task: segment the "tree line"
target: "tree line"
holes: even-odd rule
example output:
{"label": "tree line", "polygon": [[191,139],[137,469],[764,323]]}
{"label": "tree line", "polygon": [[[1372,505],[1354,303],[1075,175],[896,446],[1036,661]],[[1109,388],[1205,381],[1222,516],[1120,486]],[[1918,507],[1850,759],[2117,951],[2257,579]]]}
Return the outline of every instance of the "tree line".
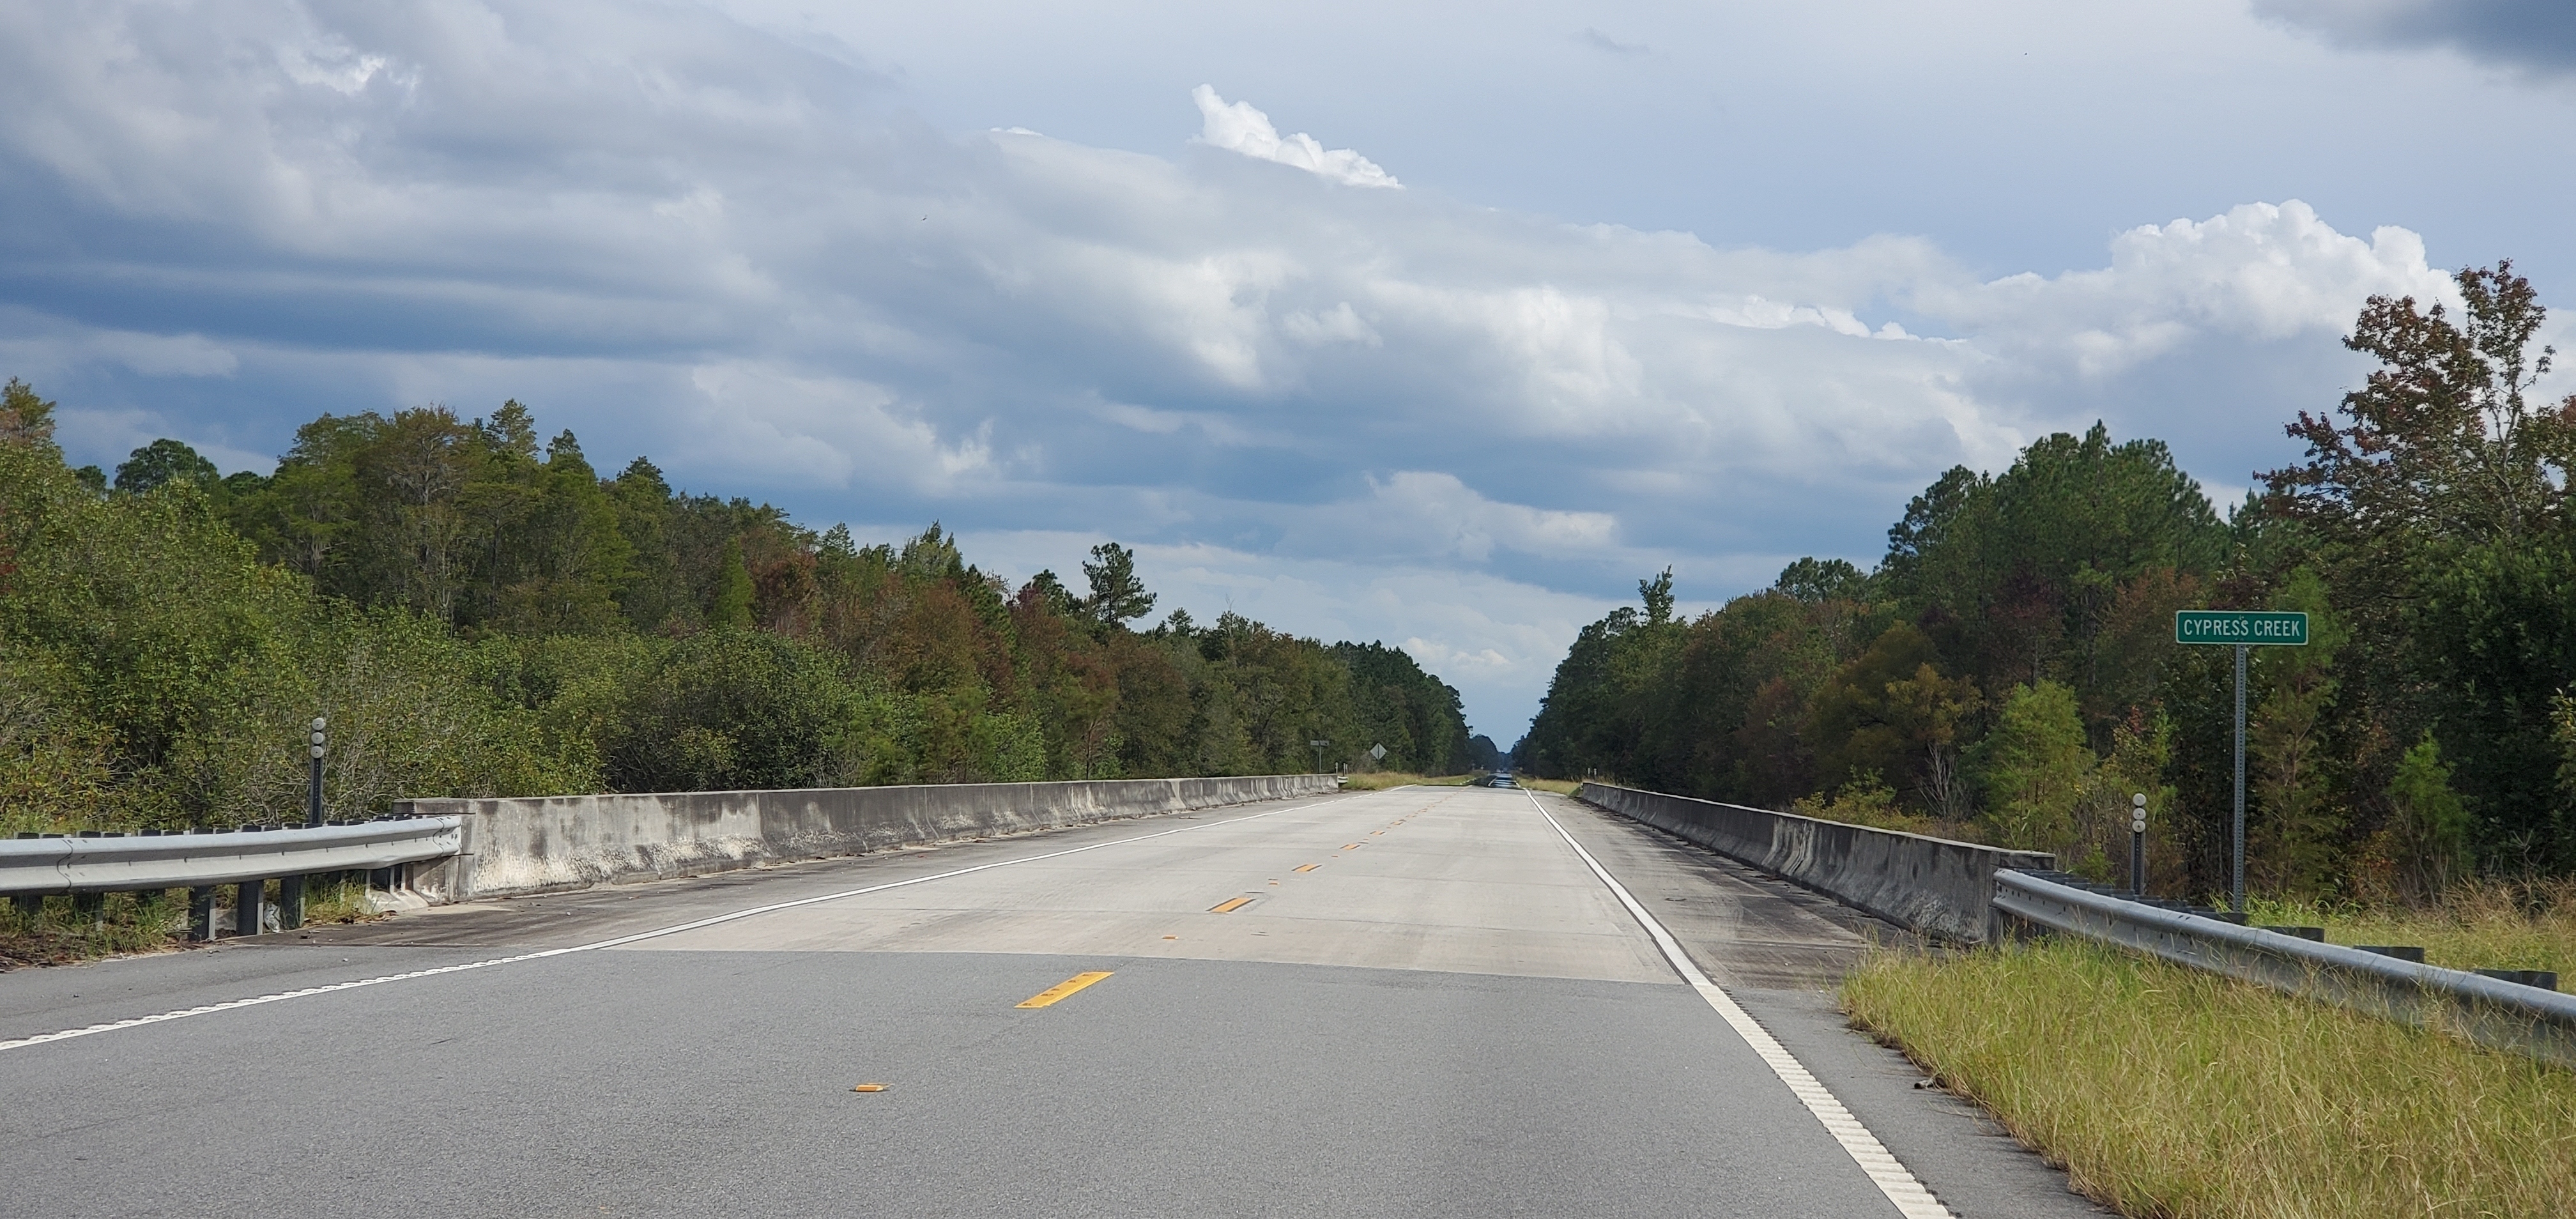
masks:
{"label": "tree line", "polygon": [[302,725],[317,714],[331,722],[325,791],[335,815],[381,811],[394,798],[1281,773],[1335,765],[1374,766],[1367,749],[1383,744],[1385,768],[1454,774],[1494,748],[1466,729],[1457,692],[1395,648],[1299,638],[1229,612],[1202,626],[1180,609],[1142,628],[1155,603],[1122,545],[1094,547],[1078,592],[1048,571],[1015,586],[971,564],[937,524],[900,545],[857,545],[844,525],[814,533],[765,503],[677,491],[647,459],[602,478],[568,430],[541,444],[531,411],[514,401],[477,420],[441,407],[325,416],[303,426],[273,472],[224,475],[180,441],[154,440],[114,471],[69,467],[51,436],[55,404],[13,379],[0,400],[0,831],[248,823],[298,816],[303,795]]}
{"label": "tree line", "polygon": [[1789,564],[1772,587],[1687,621],[1673,615],[1670,572],[1641,583],[1642,606],[1618,609],[1580,632],[1515,758],[1541,776],[1603,776],[1668,791],[2058,852],[2062,862],[2108,879],[2125,865],[2130,797],[2149,794],[2153,877],[2167,891],[2224,891],[2232,791],[2232,649],[2175,644],[2174,611],[2189,608],[2306,610],[2311,644],[2253,650],[2249,689],[2248,806],[2251,883],[2285,897],[2425,896],[2472,872],[2517,875],[2576,871],[2576,531],[2567,495],[2576,449],[2576,402],[2535,396],[2554,354],[2536,341],[2546,311],[2508,262],[2455,275],[2465,309],[2374,296],[2344,342],[2377,366],[2331,410],[2299,413],[2286,429],[2306,450],[2223,517],[2156,439],[2114,440],[2103,427],[2036,440],[2001,474],[1952,468],[1909,502],[1874,569],[1814,557]]}

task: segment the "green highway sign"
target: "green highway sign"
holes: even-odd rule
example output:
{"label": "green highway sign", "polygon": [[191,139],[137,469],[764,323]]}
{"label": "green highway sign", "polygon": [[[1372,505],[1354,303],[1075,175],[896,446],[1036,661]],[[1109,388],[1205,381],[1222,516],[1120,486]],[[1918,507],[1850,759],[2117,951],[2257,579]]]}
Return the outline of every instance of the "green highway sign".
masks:
{"label": "green highway sign", "polygon": [[2245,762],[2247,731],[2246,706],[2247,649],[2253,646],[2303,646],[2309,642],[2308,614],[2292,611],[2179,610],[2175,618],[2175,639],[2182,644],[2233,645],[2235,675],[2234,724],[2235,728],[2231,908],[2239,912],[2245,911]]}
{"label": "green highway sign", "polygon": [[2303,612],[2201,610],[2182,610],[2175,614],[2175,641],[2184,644],[2302,646],[2308,644],[2308,615]]}

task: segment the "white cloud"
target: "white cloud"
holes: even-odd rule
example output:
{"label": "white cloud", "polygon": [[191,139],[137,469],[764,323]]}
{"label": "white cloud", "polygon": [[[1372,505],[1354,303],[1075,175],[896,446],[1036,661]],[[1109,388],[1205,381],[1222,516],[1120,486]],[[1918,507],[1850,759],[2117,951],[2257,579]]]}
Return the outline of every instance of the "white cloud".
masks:
{"label": "white cloud", "polygon": [[1340,301],[1329,310],[1317,311],[1300,310],[1289,313],[1282,318],[1282,329],[1290,337],[1310,347],[1337,342],[1359,343],[1374,347],[1383,345],[1383,338],[1352,307],[1348,301]]}
{"label": "white cloud", "polygon": [[944,440],[928,425],[907,417],[895,393],[882,386],[843,377],[799,375],[779,368],[743,362],[703,364],[689,370],[689,383],[701,394],[690,429],[707,439],[692,464],[728,467],[742,481],[780,479],[843,487],[858,479],[904,483],[934,495],[995,471],[990,429],[986,427]]}
{"label": "white cloud", "polygon": [[[359,53],[336,39],[327,39],[302,45],[286,44],[277,47],[278,60],[291,79],[301,84],[326,87],[344,95],[355,95],[386,70],[390,62],[386,56]],[[388,79],[399,85],[414,83],[409,74],[397,72],[388,75]]]}
{"label": "white cloud", "polygon": [[1486,498],[1450,472],[1411,470],[1367,478],[1369,494],[1337,504],[1288,513],[1286,545],[1306,553],[1404,557],[1418,561],[1460,560],[1481,565],[1502,549],[1544,558],[1605,559],[1621,555],[1616,518],[1609,513],[1542,509]]}
{"label": "white cloud", "polygon": [[0,306],[0,359],[20,377],[40,377],[92,363],[110,363],[145,377],[224,377],[236,373],[240,363],[234,351],[197,333],[157,334],[138,331],[67,325],[33,310]]}
{"label": "white cloud", "polygon": [[[1484,727],[1506,738],[1573,629],[1668,562],[1705,598],[1767,581],[1785,554],[1868,552],[1909,494],[1954,461],[1994,468],[2036,434],[2105,417],[2121,435],[2165,434],[2212,485],[2243,485],[2291,408],[2330,403],[2349,367],[2333,339],[2371,292],[2447,293],[2414,232],[2344,233],[2297,200],[2128,230],[2082,270],[1995,277],[1923,237],[1871,236],[1799,253],[1485,209],[1427,190],[1284,189],[1277,173],[1234,157],[1145,155],[1017,131],[935,132],[882,100],[886,79],[833,55],[683,6],[457,0],[374,10],[237,0],[188,8],[0,4],[0,210],[38,222],[1,227],[0,358],[45,375],[91,461],[150,426],[242,453],[277,452],[312,414],[446,402],[471,415],[514,395],[581,435],[598,463],[646,451],[686,486],[773,498],[813,520],[944,521],[1001,546],[1033,530],[1142,543],[1195,613],[1228,598],[1299,633],[1388,639],[1484,674]],[[1203,143],[1354,185],[1395,187],[1383,170],[1199,88]]]}
{"label": "white cloud", "polygon": [[1353,149],[1326,150],[1306,132],[1281,138],[1267,115],[1247,102],[1225,103],[1210,85],[1201,84],[1190,94],[1202,114],[1203,128],[1198,141],[1246,156],[1292,166],[1346,185],[1400,190],[1400,182]]}
{"label": "white cloud", "polygon": [[2112,240],[2110,267],[2047,278],[2027,273],[1976,285],[1927,284],[1909,302],[1924,312],[1984,334],[1993,348],[2067,363],[2087,378],[2117,375],[2205,334],[2222,333],[2269,341],[2348,329],[2363,298],[2378,293],[2460,305],[2448,276],[2429,267],[2422,238],[2403,228],[2381,227],[2367,241],[2338,232],[2301,201],[2244,204],[2205,221],[2180,220],[2130,229]]}

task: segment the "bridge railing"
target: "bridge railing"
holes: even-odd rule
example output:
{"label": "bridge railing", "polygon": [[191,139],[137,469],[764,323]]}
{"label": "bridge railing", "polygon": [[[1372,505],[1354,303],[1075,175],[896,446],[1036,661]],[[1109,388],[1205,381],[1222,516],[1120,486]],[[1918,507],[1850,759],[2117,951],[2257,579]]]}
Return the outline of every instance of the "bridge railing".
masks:
{"label": "bridge railing", "polygon": [[[68,894],[91,903],[110,892],[159,892],[182,887],[190,889],[192,934],[201,939],[213,939],[216,888],[229,884],[238,886],[236,933],[253,934],[261,930],[267,880],[367,870],[387,888],[399,887],[401,877],[385,875],[386,870],[456,855],[462,838],[460,817],[394,817],[310,827],[246,826],[236,829],[48,836],[27,834],[0,842],[0,894],[12,898],[22,911],[32,911],[46,895]],[[300,923],[300,903],[290,901],[279,908],[281,927]]]}
{"label": "bridge railing", "polygon": [[462,844],[452,860],[418,870],[411,886],[432,904],[569,890],[600,884],[694,875],[1100,822],[1328,793],[1338,789],[1338,777],[1330,774],[1273,775],[658,793],[611,793],[542,797],[407,800],[394,802],[396,811],[463,818]]}
{"label": "bridge railing", "polygon": [[1983,943],[1992,933],[1991,894],[1997,869],[2054,866],[2054,856],[2043,852],[2015,851],[1744,806],[1585,781],[1575,798],[1652,826],[1936,940],[1954,943]]}
{"label": "bridge railing", "polygon": [[614,793],[548,797],[396,800],[392,818],[307,828],[252,826],[230,831],[31,837],[0,841],[0,895],[19,898],[22,910],[52,894],[73,894],[96,912],[100,893],[191,888],[192,925],[199,938],[212,938],[216,886],[241,885],[237,923],[246,934],[261,930],[262,885],[279,878],[279,928],[298,924],[303,876],[401,867],[403,875],[379,877],[376,888],[401,889],[430,904],[576,889],[595,884],[697,875],[736,869],[1334,792],[1341,780],[1332,774],[1273,775],[712,792]]}

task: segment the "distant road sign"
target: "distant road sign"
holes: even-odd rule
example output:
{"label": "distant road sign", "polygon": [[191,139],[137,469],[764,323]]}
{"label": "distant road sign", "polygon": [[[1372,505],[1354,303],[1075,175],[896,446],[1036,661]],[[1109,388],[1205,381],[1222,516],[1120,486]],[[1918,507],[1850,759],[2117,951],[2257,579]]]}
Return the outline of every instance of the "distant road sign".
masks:
{"label": "distant road sign", "polygon": [[2309,640],[2308,615],[2304,612],[2194,610],[2176,612],[2175,636],[2177,643],[2196,644],[2262,646],[2305,646]]}
{"label": "distant road sign", "polygon": [[2235,691],[2231,909],[2245,911],[2245,760],[2247,735],[2246,698],[2248,649],[2253,646],[2303,646],[2309,642],[2308,616],[2305,612],[2281,611],[2180,610],[2175,615],[2175,639],[2182,644],[2229,645],[2234,646]]}
{"label": "distant road sign", "polygon": [[1372,759],[1382,761],[1388,752],[1382,744],[1374,744],[1369,752]]}

